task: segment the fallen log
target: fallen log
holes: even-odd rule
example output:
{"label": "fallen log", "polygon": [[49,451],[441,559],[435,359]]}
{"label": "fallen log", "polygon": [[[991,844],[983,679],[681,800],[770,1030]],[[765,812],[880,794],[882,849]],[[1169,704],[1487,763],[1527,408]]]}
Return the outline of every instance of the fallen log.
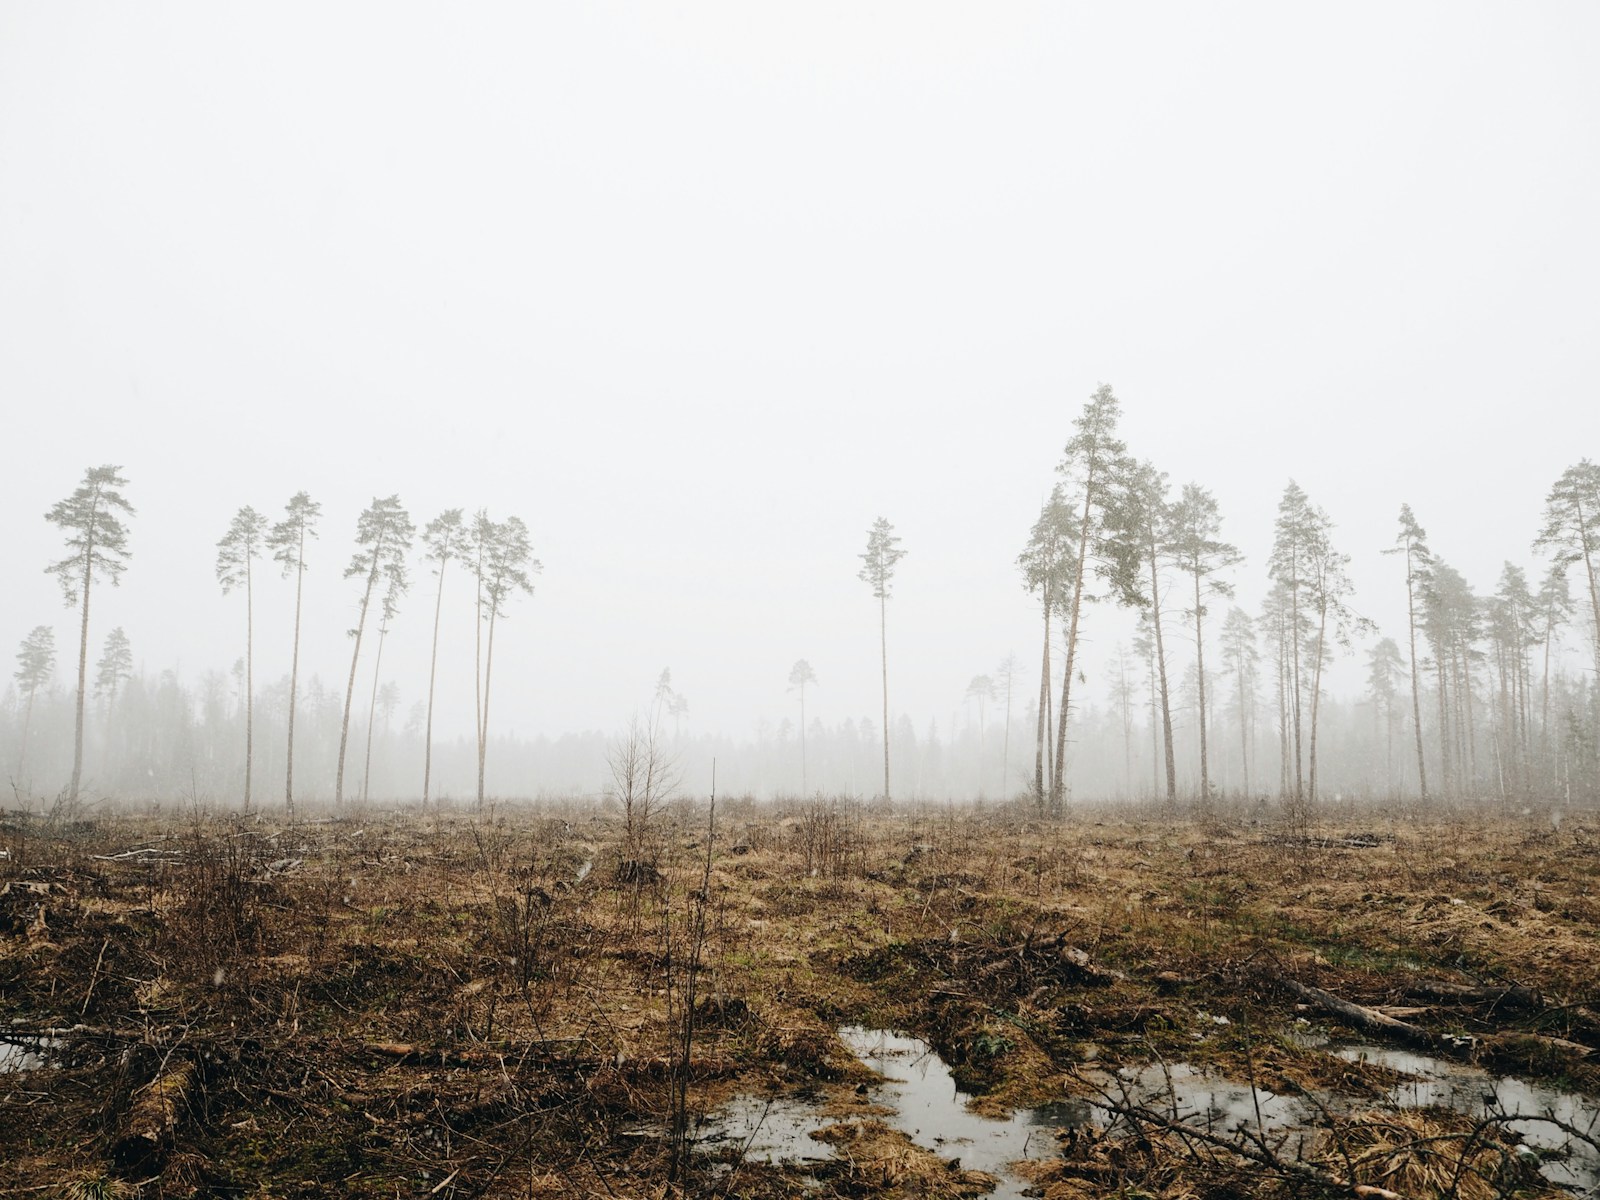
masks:
{"label": "fallen log", "polygon": [[113,1158],[124,1166],[145,1164],[164,1155],[172,1148],[177,1130],[188,1112],[196,1078],[193,1064],[179,1060],[160,1073],[135,1099],[112,1150]]}
{"label": "fallen log", "polygon": [[1447,1047],[1458,1050],[1470,1047],[1474,1039],[1439,1034],[1377,1010],[1350,1002],[1322,989],[1305,985],[1287,977],[1277,976],[1273,982],[1304,1002],[1331,1014],[1356,1027],[1425,1047]]}
{"label": "fallen log", "polygon": [[1405,994],[1445,1002],[1469,1004],[1483,1004],[1528,1009],[1544,1007],[1542,999],[1536,991],[1521,986],[1499,987],[1485,987],[1454,983],[1449,981],[1423,978],[1414,980],[1405,987]]}

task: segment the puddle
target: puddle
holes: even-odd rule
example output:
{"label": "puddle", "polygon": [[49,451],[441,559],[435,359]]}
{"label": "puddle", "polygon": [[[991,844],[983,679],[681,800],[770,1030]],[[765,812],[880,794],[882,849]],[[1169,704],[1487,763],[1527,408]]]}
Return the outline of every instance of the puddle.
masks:
{"label": "puddle", "polygon": [[[878,1119],[946,1159],[958,1159],[962,1168],[990,1173],[1000,1181],[990,1196],[1007,1200],[1022,1200],[1025,1183],[1009,1173],[1008,1165],[1021,1159],[1050,1157],[1056,1152],[1056,1130],[1087,1124],[1097,1118],[1088,1102],[1074,1098],[1035,1109],[1019,1111],[1008,1119],[990,1119],[968,1111],[969,1095],[958,1090],[946,1063],[921,1039],[850,1025],[837,1031],[841,1039],[862,1062],[883,1076],[885,1081],[871,1089],[871,1102],[894,1111]],[[815,1161],[832,1157],[832,1149],[812,1138],[812,1133],[845,1118],[821,1116],[815,1104],[793,1099],[766,1100],[747,1096],[732,1101],[707,1122],[705,1143],[722,1146],[749,1143],[744,1157],[773,1163]]]}
{"label": "puddle", "polygon": [[[1392,1103],[1405,1108],[1436,1107],[1450,1109],[1473,1117],[1516,1113],[1551,1117],[1600,1139],[1600,1100],[1511,1077],[1495,1077],[1478,1068],[1401,1049],[1362,1043],[1327,1045],[1327,1051],[1349,1061],[1364,1061],[1416,1076],[1397,1085],[1388,1096]],[[1600,1151],[1572,1138],[1555,1126],[1540,1120],[1509,1120],[1505,1124],[1518,1132],[1526,1144],[1542,1151],[1561,1152],[1565,1157],[1542,1164],[1541,1171],[1551,1182],[1577,1188],[1600,1188]]]}
{"label": "puddle", "polygon": [[14,1037],[0,1040],[0,1073],[16,1072],[40,1069],[46,1065],[47,1052],[61,1045],[61,1039],[46,1037]]}
{"label": "puddle", "polygon": [[[1308,1124],[1315,1115],[1315,1108],[1300,1097],[1278,1095],[1263,1088],[1252,1090],[1250,1086],[1205,1071],[1182,1061],[1164,1068],[1159,1062],[1136,1070],[1125,1070],[1108,1082],[1107,1093],[1120,1100],[1119,1090],[1126,1088],[1130,1100],[1212,1132],[1231,1132],[1241,1124],[1255,1130],[1258,1120],[1266,1132]],[[1106,1122],[1102,1110],[1094,1110],[1097,1122]]]}
{"label": "puddle", "polygon": [[[1000,1180],[991,1195],[1002,1200],[1020,1200],[1027,1185],[1009,1172],[1009,1164],[1025,1159],[1054,1157],[1057,1130],[1109,1122],[1107,1112],[1075,1097],[998,1120],[971,1113],[946,1064],[923,1040],[886,1031],[847,1025],[836,1032],[859,1060],[884,1077],[870,1092],[871,1103],[894,1111],[879,1119],[946,1159],[958,1159],[962,1168],[987,1172]],[[1395,1087],[1386,1098],[1399,1108],[1446,1107],[1475,1117],[1492,1113],[1546,1115],[1600,1137],[1600,1102],[1516,1078],[1495,1078],[1477,1068],[1408,1051],[1370,1044],[1301,1041],[1351,1061],[1362,1059],[1416,1077]],[[1108,1097],[1134,1101],[1218,1134],[1260,1125],[1266,1133],[1315,1126],[1319,1115],[1315,1104],[1300,1096],[1276,1095],[1181,1062],[1164,1067],[1160,1063],[1101,1077]],[[745,1146],[744,1158],[777,1164],[815,1162],[832,1158],[832,1150],[811,1135],[847,1117],[824,1117],[816,1103],[801,1099],[742,1096],[712,1114],[702,1126],[701,1143],[710,1147]],[[1534,1120],[1507,1121],[1531,1148],[1562,1155],[1540,1167],[1551,1183],[1577,1189],[1600,1188],[1600,1154],[1547,1123]],[[1316,1099],[1334,1110],[1350,1107],[1349,1099],[1322,1093]]]}

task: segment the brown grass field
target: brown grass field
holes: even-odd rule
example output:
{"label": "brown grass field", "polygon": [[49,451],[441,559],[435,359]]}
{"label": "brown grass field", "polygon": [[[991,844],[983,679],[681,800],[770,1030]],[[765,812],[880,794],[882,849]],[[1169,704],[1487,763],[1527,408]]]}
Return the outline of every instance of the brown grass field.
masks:
{"label": "brown grass field", "polygon": [[[585,807],[504,807],[482,814],[363,811],[289,826],[275,813],[241,819],[200,812],[53,822],[11,814],[0,840],[0,1040],[56,1039],[41,1068],[0,1073],[0,1191],[7,1195],[303,1197],[982,1196],[995,1181],[897,1130],[873,1095],[874,1076],[839,1039],[841,1025],[901,1030],[927,1041],[987,1115],[1082,1096],[1103,1114],[1018,1171],[1042,1197],[1562,1196],[1506,1125],[1440,1109],[1397,1109],[1385,1101],[1395,1070],[1329,1053],[1314,1034],[1402,1046],[1600,1097],[1600,818],[1323,810],[1303,838],[1270,805],[1192,820],[1149,809],[1083,810],[1046,822],[1024,808],[882,809],[854,802],[718,803],[712,828],[705,801],[677,803],[626,853],[618,819]],[[1290,1136],[1252,1125],[1203,1124],[1121,1086],[1131,1070],[1182,1062],[1283,1095],[1322,1096],[1320,1115]],[[695,1149],[698,1118],[736,1094],[810,1099],[829,1119],[806,1166],[760,1162],[726,1143]]]}

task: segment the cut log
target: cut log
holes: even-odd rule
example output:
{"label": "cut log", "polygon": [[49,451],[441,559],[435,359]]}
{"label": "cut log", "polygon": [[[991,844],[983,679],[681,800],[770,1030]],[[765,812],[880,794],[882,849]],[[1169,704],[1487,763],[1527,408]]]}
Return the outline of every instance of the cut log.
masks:
{"label": "cut log", "polygon": [[1449,981],[1432,979],[1415,979],[1404,988],[1406,994],[1440,1001],[1468,1004],[1488,1004],[1506,1007],[1531,1009],[1543,1007],[1543,1000],[1537,992],[1520,986],[1504,987],[1485,987],[1454,983]]}
{"label": "cut log", "polygon": [[145,1164],[164,1155],[173,1147],[176,1131],[189,1111],[191,1095],[195,1085],[195,1072],[192,1064],[179,1060],[158,1075],[144,1090],[136,1095],[112,1152],[115,1160],[125,1166]]}
{"label": "cut log", "polygon": [[1308,986],[1280,975],[1274,980],[1278,985],[1304,1002],[1333,1015],[1354,1026],[1421,1046],[1434,1047],[1444,1046],[1459,1049],[1471,1044],[1471,1040],[1442,1035],[1376,1010],[1350,1002],[1322,989]]}

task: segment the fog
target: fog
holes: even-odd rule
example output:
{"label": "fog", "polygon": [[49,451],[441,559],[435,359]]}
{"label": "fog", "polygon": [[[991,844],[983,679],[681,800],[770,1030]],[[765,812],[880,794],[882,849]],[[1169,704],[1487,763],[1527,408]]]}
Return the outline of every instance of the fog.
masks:
{"label": "fog", "polygon": [[[1326,667],[1324,790],[1409,788],[1367,701],[1367,651],[1381,636],[1406,646],[1405,568],[1384,551],[1408,502],[1437,555],[1488,596],[1509,559],[1538,587],[1550,558],[1532,547],[1554,481],[1599,448],[1600,86],[1589,61],[1600,14],[1585,4],[1346,6],[1334,16],[1285,6],[744,5],[310,6],[12,4],[0,12],[0,383],[10,455],[0,482],[0,529],[12,569],[0,594],[0,642],[13,649],[38,625],[53,628],[58,655],[21,759],[22,689],[5,693],[0,761],[21,791],[53,796],[70,777],[79,616],[44,569],[69,552],[43,514],[100,464],[120,465],[131,505],[126,575],[91,589],[90,675],[112,628],[125,629],[136,664],[126,714],[88,702],[84,775],[94,795],[236,798],[243,726],[232,668],[244,654],[244,598],[216,585],[216,543],[241,505],[277,522],[296,491],[323,505],[318,539],[308,547],[300,665],[305,796],[327,798],[362,584],[345,578],[362,509],[395,494],[419,528],[450,507],[523,519],[542,569],[497,626],[487,790],[503,798],[604,789],[606,749],[635,714],[651,718],[663,669],[688,709],[662,721],[690,788],[705,790],[712,756],[728,786],[763,794],[800,790],[794,661],[813,666],[814,790],[881,791],[879,607],[858,572],[872,521],[889,519],[905,551],[885,610],[897,795],[1000,796],[1031,773],[1041,624],[1016,565],[1082,407],[1101,382],[1116,389],[1129,453],[1212,493],[1243,561],[1208,619],[1262,608],[1278,503],[1291,477],[1328,516],[1349,564],[1354,612],[1376,624]],[[1153,783],[1147,708],[1127,743],[1112,701],[1116,648],[1134,640],[1133,613],[1104,602],[1084,610],[1069,740],[1074,795],[1142,794]],[[415,554],[381,669],[395,699],[371,783],[387,799],[421,794],[413,709],[427,697],[434,579]],[[473,789],[475,593],[463,574],[445,578],[435,721],[440,789],[459,798]],[[265,559],[255,582],[256,797],[279,803],[295,588]],[[1575,614],[1555,648],[1555,686],[1575,721],[1593,722],[1592,620],[1574,573]],[[1195,653],[1174,600],[1168,662],[1184,790],[1196,787],[1183,676]],[[967,687],[1012,653],[1020,664],[1007,755],[996,700],[980,719]],[[1466,690],[1481,709],[1473,787],[1498,780],[1489,718],[1498,678],[1488,666]],[[367,626],[350,737],[359,782],[375,644]],[[1259,791],[1278,785],[1269,688],[1262,678]],[[1219,748],[1217,784],[1244,783]],[[1567,786],[1554,750],[1542,786]],[[1219,711],[1218,745],[1238,734]]]}

